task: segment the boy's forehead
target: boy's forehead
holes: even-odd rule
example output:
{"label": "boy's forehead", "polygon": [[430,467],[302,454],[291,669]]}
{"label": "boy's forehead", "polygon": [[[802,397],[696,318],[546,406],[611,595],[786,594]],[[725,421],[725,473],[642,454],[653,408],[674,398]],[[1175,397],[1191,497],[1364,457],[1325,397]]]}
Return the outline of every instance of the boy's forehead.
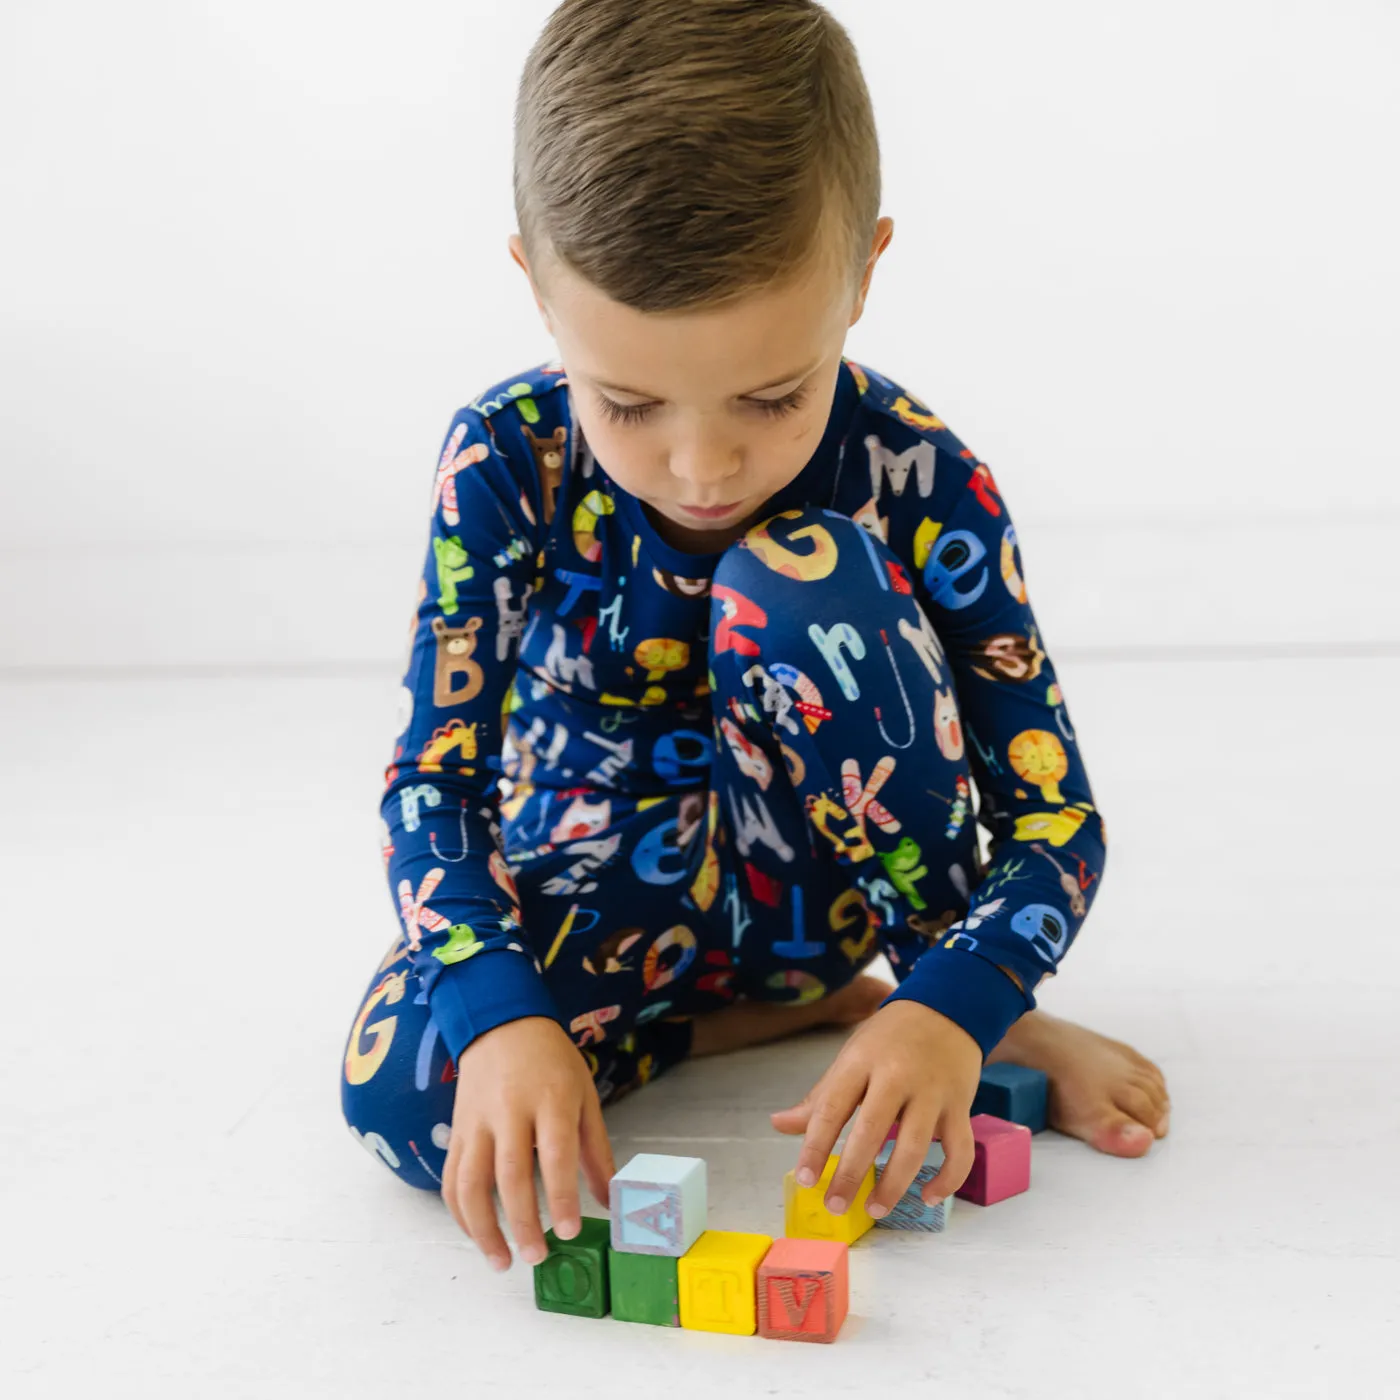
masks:
{"label": "boy's forehead", "polygon": [[736,397],[794,385],[825,361],[849,320],[850,307],[844,304],[847,289],[827,272],[799,278],[784,287],[760,290],[722,306],[677,313],[645,313],[612,300],[574,274],[565,272],[552,279],[551,308],[554,334],[571,372],[610,392],[646,398],[667,398],[698,383]]}

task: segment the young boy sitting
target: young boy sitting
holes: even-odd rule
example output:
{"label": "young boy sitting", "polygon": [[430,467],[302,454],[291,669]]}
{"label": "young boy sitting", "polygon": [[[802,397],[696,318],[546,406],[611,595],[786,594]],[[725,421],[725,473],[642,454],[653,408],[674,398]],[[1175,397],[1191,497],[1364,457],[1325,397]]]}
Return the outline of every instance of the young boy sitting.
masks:
{"label": "young boy sitting", "polygon": [[[374,975],[349,1037],[341,1092],[351,1129],[406,1182],[440,1191],[457,1220],[496,1267],[510,1265],[492,1186],[524,1260],[544,1257],[533,1161],[560,1238],[579,1231],[578,1168],[602,1205],[614,1167],[601,1108],[680,1062],[832,1023],[856,1028],[802,1103],[772,1115],[778,1131],[802,1136],[797,1178],[810,1184],[858,1107],[826,1203],[842,1212],[895,1121],[898,1143],[868,1207],[878,1217],[899,1200],[937,1136],[946,1162],[922,1193],[930,1205],[960,1187],[974,1160],[969,1111],[985,1061],[1011,1060],[1049,1075],[1051,1126],[1117,1155],[1142,1155],[1168,1129],[1168,1096],[1158,1068],[1131,1048],[1035,1009],[1035,988],[1058,969],[1098,893],[1106,840],[1064,698],[1031,607],[1007,502],[991,472],[914,393],[842,354],[894,225],[880,214],[879,151],[869,95],[848,35],[812,0],[563,0],[528,57],[516,110],[514,259],[524,271],[560,358],[505,378],[452,418],[432,485],[431,522],[382,808],[384,861],[403,929]],[[897,987],[861,972],[883,950]]]}

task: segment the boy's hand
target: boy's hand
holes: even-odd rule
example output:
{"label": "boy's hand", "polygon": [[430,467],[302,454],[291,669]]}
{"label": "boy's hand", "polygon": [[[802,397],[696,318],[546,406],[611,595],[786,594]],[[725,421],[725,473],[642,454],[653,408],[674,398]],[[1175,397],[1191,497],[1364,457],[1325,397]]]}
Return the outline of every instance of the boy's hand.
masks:
{"label": "boy's hand", "polygon": [[456,1221],[499,1271],[509,1268],[512,1259],[499,1225],[492,1190],[494,1182],[523,1262],[540,1263],[547,1253],[535,1192],[534,1158],[537,1153],[555,1233],[564,1240],[576,1237],[581,1226],[577,1179],[581,1156],[585,1178],[595,1199],[606,1208],[615,1167],[595,1085],[581,1053],[557,1023],[548,1017],[530,1016],[502,1024],[473,1041],[459,1061],[451,1134],[441,1193]]}
{"label": "boy's hand", "polygon": [[968,1114],[979,1083],[983,1061],[981,1049],[968,1033],[944,1015],[909,999],[882,1006],[850,1036],[832,1065],[798,1105],[771,1115],[779,1132],[806,1135],[796,1168],[799,1185],[812,1185],[819,1179],[839,1134],[858,1104],[861,1111],[849,1136],[825,1198],[828,1210],[844,1214],[897,1118],[900,1132],[892,1155],[865,1207],[876,1218],[886,1215],[914,1179],[935,1136],[946,1151],[942,1170],[922,1188],[922,1199],[930,1206],[961,1187],[974,1163],[974,1143]]}

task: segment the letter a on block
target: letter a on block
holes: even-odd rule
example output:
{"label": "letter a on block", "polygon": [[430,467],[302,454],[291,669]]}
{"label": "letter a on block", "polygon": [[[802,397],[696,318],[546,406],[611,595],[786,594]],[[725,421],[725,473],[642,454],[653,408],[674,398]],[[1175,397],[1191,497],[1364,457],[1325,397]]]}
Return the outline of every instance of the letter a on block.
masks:
{"label": "letter a on block", "polygon": [[683,1256],[705,1229],[707,1206],[706,1169],[702,1159],[640,1153],[611,1178],[609,1192],[613,1247],[616,1251],[677,1257]]}
{"label": "letter a on block", "polygon": [[641,1242],[660,1244],[673,1244],[678,1237],[679,1224],[672,1197],[667,1195],[658,1200],[627,1211],[622,1218],[629,1224],[654,1236],[654,1240],[642,1238]]}

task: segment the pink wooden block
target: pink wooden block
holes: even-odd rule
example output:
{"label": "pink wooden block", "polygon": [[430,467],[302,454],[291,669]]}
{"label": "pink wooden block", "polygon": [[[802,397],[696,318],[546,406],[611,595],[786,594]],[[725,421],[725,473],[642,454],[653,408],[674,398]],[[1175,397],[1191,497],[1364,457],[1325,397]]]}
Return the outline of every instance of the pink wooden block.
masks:
{"label": "pink wooden block", "polygon": [[759,1267],[756,1275],[758,1334],[763,1337],[798,1341],[833,1342],[847,1315],[849,1303],[848,1247],[844,1242],[783,1237],[774,1242]]}
{"label": "pink wooden block", "polygon": [[978,1114],[970,1119],[975,1141],[975,1162],[964,1184],[955,1194],[959,1197],[984,1206],[993,1204],[1029,1189],[1032,1136],[1030,1128],[986,1114]]}

